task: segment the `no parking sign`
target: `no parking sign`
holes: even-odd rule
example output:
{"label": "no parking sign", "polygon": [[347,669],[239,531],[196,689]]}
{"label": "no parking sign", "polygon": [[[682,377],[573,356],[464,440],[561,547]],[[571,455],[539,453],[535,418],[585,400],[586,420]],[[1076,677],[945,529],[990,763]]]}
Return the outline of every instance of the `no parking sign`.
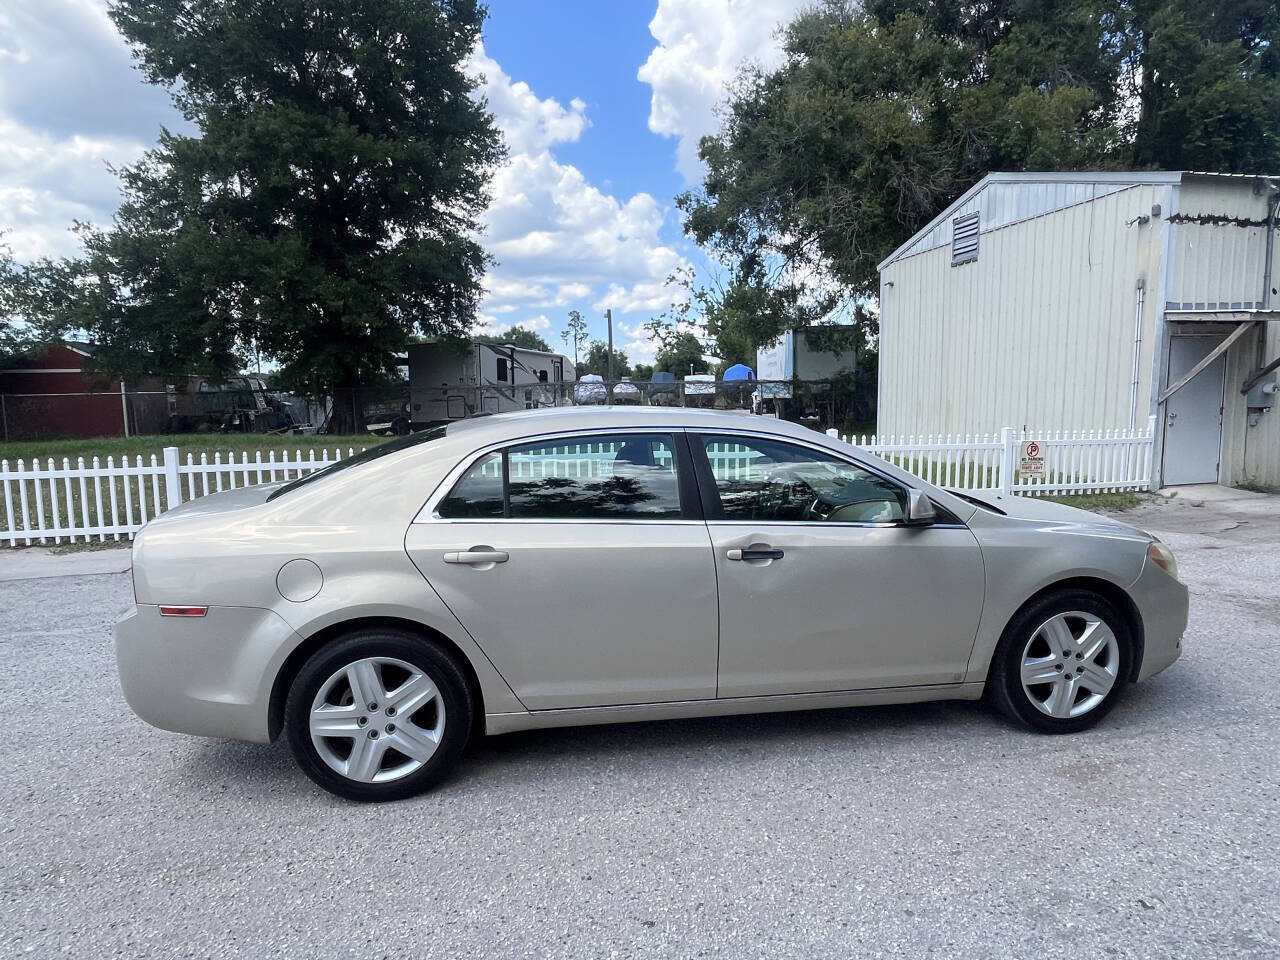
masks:
{"label": "no parking sign", "polygon": [[1043,446],[1037,441],[1023,441],[1020,448],[1019,473],[1024,476],[1043,476],[1045,464]]}

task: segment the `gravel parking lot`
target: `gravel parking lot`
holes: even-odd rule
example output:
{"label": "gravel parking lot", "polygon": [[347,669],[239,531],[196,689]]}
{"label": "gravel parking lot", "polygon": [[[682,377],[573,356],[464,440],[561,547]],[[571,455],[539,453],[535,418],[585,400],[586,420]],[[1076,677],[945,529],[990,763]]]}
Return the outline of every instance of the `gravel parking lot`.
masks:
{"label": "gravel parking lot", "polygon": [[535,732],[483,741],[450,784],[428,796],[389,806],[357,806],[325,795],[295,770],[285,747],[197,740],[153,730],[132,716],[118,691],[109,628],[132,601],[127,573],[0,582],[0,694],[8,715],[0,800],[0,954],[99,957],[849,957],[1276,957],[1280,951],[1280,549],[1280,497],[1203,503],[1179,496],[1129,514],[1173,544],[1194,598],[1183,660],[1139,688],[1094,732],[1064,739],[1022,733],[974,704],[942,704]]}

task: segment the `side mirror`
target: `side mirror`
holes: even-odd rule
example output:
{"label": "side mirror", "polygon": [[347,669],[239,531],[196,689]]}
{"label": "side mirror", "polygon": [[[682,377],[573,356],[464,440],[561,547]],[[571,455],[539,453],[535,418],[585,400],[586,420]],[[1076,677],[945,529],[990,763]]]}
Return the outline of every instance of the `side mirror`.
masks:
{"label": "side mirror", "polygon": [[918,489],[909,489],[906,522],[907,526],[924,526],[931,525],[936,522],[936,512],[930,498]]}

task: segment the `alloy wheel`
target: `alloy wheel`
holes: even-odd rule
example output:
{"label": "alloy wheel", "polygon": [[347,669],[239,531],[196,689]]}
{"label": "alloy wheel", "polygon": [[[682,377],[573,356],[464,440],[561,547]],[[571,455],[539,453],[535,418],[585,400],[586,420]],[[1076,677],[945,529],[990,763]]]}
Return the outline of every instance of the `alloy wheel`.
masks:
{"label": "alloy wheel", "polygon": [[1096,615],[1077,610],[1057,614],[1041,625],[1031,636],[1024,649],[1021,661],[1021,683],[1026,696],[1039,711],[1050,717],[1061,719],[1081,717],[1101,705],[1115,685],[1120,660],[1119,645],[1112,627]]}
{"label": "alloy wheel", "polygon": [[385,656],[356,660],[337,670],[321,685],[309,712],[310,736],[315,749],[325,764],[342,776],[362,783],[384,783],[400,779],[417,771],[435,754],[444,732],[446,717],[444,702],[436,685],[425,672],[405,661]]}

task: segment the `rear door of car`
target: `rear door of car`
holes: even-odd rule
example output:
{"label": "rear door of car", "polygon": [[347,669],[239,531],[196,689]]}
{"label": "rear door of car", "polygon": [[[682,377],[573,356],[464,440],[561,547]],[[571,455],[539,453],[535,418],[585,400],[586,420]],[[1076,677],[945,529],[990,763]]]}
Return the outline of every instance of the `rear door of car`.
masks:
{"label": "rear door of car", "polygon": [[628,429],[526,439],[476,452],[457,466],[409,529],[405,544],[413,561],[530,710],[715,698],[718,618],[714,562],[692,471],[691,456],[683,431]]}
{"label": "rear door of car", "polygon": [[976,538],[958,519],[942,511],[935,525],[915,527],[903,523],[908,490],[895,480],[819,446],[785,438],[726,432],[691,433],[690,444],[697,465],[718,575],[720,610],[719,697],[731,697],[956,683],[963,679],[982,607],[984,587],[983,559]]}

